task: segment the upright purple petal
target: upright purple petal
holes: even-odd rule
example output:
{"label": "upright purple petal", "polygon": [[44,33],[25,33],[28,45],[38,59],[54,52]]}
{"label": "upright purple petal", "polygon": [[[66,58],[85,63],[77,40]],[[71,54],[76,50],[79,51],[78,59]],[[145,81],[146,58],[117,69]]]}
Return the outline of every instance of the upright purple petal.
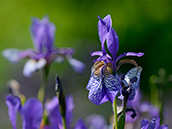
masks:
{"label": "upright purple petal", "polygon": [[73,114],[74,105],[73,101],[73,97],[72,96],[68,96],[66,99],[66,117],[65,115],[66,119],[66,126],[69,127],[71,123]]}
{"label": "upright purple petal", "polygon": [[57,97],[54,97],[52,100],[45,105],[45,108],[48,112],[48,119],[50,123],[53,128],[54,129],[61,129],[63,127],[62,122],[62,117],[60,113],[59,106],[59,101]]}
{"label": "upright purple petal", "polygon": [[23,124],[23,129],[38,129],[40,126],[43,114],[43,107],[40,101],[34,98],[30,99],[28,99],[22,108]]}
{"label": "upright purple petal", "polygon": [[8,110],[9,118],[12,124],[13,128],[13,129],[17,129],[16,126],[16,121],[17,111],[20,111],[21,109],[21,102],[20,98],[15,96],[7,95],[6,98],[6,103],[8,107]]}
{"label": "upright purple petal", "polygon": [[35,46],[38,51],[38,52],[42,52],[46,50],[46,52],[50,52],[52,50],[54,41],[55,31],[56,29],[54,24],[50,22],[49,21],[48,17],[45,17],[41,20],[40,20],[36,18],[33,19],[32,22],[31,28],[32,36],[33,41]]}
{"label": "upright purple petal", "polygon": [[98,115],[89,115],[86,119],[86,121],[88,124],[89,129],[108,129],[107,124],[105,120],[102,116]]}
{"label": "upright purple petal", "polygon": [[83,120],[81,119],[79,119],[75,125],[74,129],[87,129],[87,128]]}
{"label": "upright purple petal", "polygon": [[106,39],[107,39],[108,36],[110,31],[111,31],[112,21],[111,22],[111,17],[112,16],[108,15],[102,20],[99,16],[98,19],[99,17],[98,27],[98,31],[99,37],[101,44],[102,51],[105,56],[106,53],[104,44]]}
{"label": "upright purple petal", "polygon": [[112,27],[111,30],[107,39],[107,47],[110,52],[111,53],[113,57],[114,63],[116,63],[116,55],[118,51],[119,45],[119,41],[118,36],[116,32]]}

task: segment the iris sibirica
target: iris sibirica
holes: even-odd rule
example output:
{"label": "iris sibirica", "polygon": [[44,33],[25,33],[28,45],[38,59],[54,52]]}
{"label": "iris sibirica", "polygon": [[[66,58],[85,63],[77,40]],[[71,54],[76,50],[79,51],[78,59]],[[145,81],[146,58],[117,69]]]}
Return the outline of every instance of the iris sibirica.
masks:
{"label": "iris sibirica", "polygon": [[158,124],[160,123],[160,117],[155,117],[157,118],[153,118],[150,122],[148,120],[144,119],[141,121],[141,129],[169,129],[168,125],[162,125]]}
{"label": "iris sibirica", "polygon": [[71,65],[75,71],[81,73],[84,69],[85,65],[81,62],[71,57],[74,52],[75,51],[71,48],[55,48],[54,44],[55,34],[56,28],[54,24],[49,21],[48,17],[44,16],[42,20],[40,20],[37,18],[33,18],[31,27],[30,28],[31,32],[32,40],[34,44],[35,50],[32,49],[28,49],[23,51],[13,48],[7,49],[3,51],[3,56],[9,60],[9,61],[14,63],[20,61],[20,60],[25,58],[29,58],[24,67],[23,74],[28,77],[32,75],[33,73],[34,72],[43,68],[46,66],[48,66],[53,62],[60,62],[64,60],[64,58],[67,58],[68,61]]}
{"label": "iris sibirica", "polygon": [[28,99],[24,105],[22,107],[21,102],[21,101],[19,97],[14,96],[10,95],[7,95],[6,98],[6,103],[8,107],[8,109],[9,117],[13,127],[13,129],[17,129],[16,124],[17,111],[18,112],[19,112],[22,118],[23,122],[23,129],[38,129],[41,123],[43,113],[43,109],[42,104],[39,102],[40,101],[34,98]]}
{"label": "iris sibirica", "polygon": [[[60,111],[59,105],[59,101],[57,97],[55,97],[49,102],[45,105],[45,114],[47,118],[46,121],[43,118],[43,107],[39,100],[34,98],[28,99],[24,105],[22,106],[20,98],[15,96],[9,95],[7,95],[6,98],[6,103],[8,107],[8,109],[9,117],[13,127],[13,129],[17,129],[16,122],[17,112],[19,112],[22,118],[23,122],[23,129],[39,129],[37,128],[44,129],[65,129],[64,125],[63,124],[62,117]],[[66,109],[65,124],[66,128],[71,128],[71,124],[73,111],[74,107],[73,100],[72,96],[70,96],[66,98]],[[81,129],[84,127],[86,128],[86,126],[84,122],[80,119],[79,119],[74,128],[75,129]]]}
{"label": "iris sibirica", "polygon": [[[99,56],[94,62],[94,64],[91,70],[91,76],[86,88],[89,90],[89,96],[88,96],[91,102],[97,105],[99,105],[107,101],[109,101],[113,102],[115,97],[120,89],[122,89],[121,83],[119,78],[116,74],[116,64],[120,58],[124,57],[125,56],[137,56],[139,57],[143,55],[143,53],[139,53],[131,52],[124,53],[117,57],[117,54],[119,46],[119,41],[118,36],[116,32],[112,27],[112,22],[111,17],[112,16],[108,15],[103,19],[99,17],[98,26],[98,31],[99,37],[101,44],[101,51],[97,51],[92,53],[91,55],[93,56],[97,55]],[[105,42],[106,42],[108,51],[110,52],[111,56],[106,52],[105,46]],[[140,72],[140,67],[136,67],[135,73],[138,69]]]}
{"label": "iris sibirica", "polygon": [[135,98],[131,101],[128,101],[127,103],[127,107],[129,108],[133,108],[136,114],[136,117],[134,118],[131,117],[131,111],[128,111],[126,114],[126,122],[129,123],[133,123],[140,118],[143,113],[147,113],[149,114],[151,118],[159,116],[159,109],[156,107],[147,102],[142,102],[141,104],[141,93],[139,89],[136,92]]}

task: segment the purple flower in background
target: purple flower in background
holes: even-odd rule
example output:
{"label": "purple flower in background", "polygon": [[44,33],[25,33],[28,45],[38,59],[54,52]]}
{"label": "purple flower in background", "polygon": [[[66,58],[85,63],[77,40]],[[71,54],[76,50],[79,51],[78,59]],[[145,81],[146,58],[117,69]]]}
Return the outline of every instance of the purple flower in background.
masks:
{"label": "purple flower in background", "polygon": [[95,115],[89,115],[86,119],[87,125],[88,123],[88,128],[91,129],[108,129],[107,123],[106,122],[104,118],[105,117],[103,117],[99,115],[93,114]]}
{"label": "purple flower in background", "polygon": [[151,118],[159,116],[159,109],[156,107],[147,102],[141,102],[141,93],[139,89],[137,91],[136,89],[136,94],[133,100],[132,101],[128,101],[127,103],[127,107],[130,108],[134,109],[135,113],[136,113],[136,117],[134,118],[131,117],[132,113],[131,111],[126,112],[126,122],[129,123],[133,123],[137,121],[140,117],[142,114],[143,113],[147,113],[149,114]]}
{"label": "purple flower in background", "polygon": [[[102,20],[99,16],[98,29],[99,37],[101,44],[101,50],[103,51],[97,51],[92,53],[91,55],[93,56],[97,55],[99,56],[95,61],[91,71],[91,76],[87,85],[87,90],[89,90],[89,96],[90,101],[97,105],[99,105],[107,101],[109,101],[113,102],[116,95],[121,88],[121,83],[118,77],[115,76],[116,68],[116,62],[121,58],[124,56],[137,56],[139,57],[143,55],[143,53],[139,53],[129,52],[123,54],[117,57],[116,57],[119,45],[119,40],[117,34],[113,28],[112,27],[112,22],[111,17],[112,16],[108,15],[103,19]],[[105,40],[107,44],[107,49],[108,49],[112,56],[112,57],[106,53],[105,46]]]}
{"label": "purple flower in background", "polygon": [[[57,97],[55,97],[50,101],[52,102],[48,102],[45,106],[45,108],[48,112],[48,119],[50,123],[52,128],[58,129],[62,129],[63,127],[62,118],[59,107],[59,101]],[[72,116],[74,107],[73,100],[72,96],[70,96],[66,98],[66,117],[65,115],[66,122],[66,126],[69,127],[70,127]]]}
{"label": "purple flower in background", "polygon": [[23,106],[21,106],[21,99],[20,101],[19,97],[8,95],[6,97],[6,103],[8,107],[8,109],[9,117],[13,127],[13,129],[17,129],[16,124],[16,119],[17,111],[19,112],[22,118],[23,122],[23,129],[38,129],[40,126],[42,118],[43,112],[42,104],[36,99],[34,98],[30,99],[29,98]]}
{"label": "purple flower in background", "polygon": [[160,117],[155,117],[157,118],[153,118],[150,122],[148,120],[144,119],[141,121],[141,129],[169,129],[168,125],[162,125],[158,124],[160,123]]}
{"label": "purple flower in background", "polygon": [[[46,129],[50,128],[51,129],[63,129],[64,127],[63,128],[62,117],[60,111],[59,105],[59,101],[57,97],[54,97],[52,100],[45,105],[45,108],[48,112],[48,120],[50,123],[50,125],[46,127],[48,127],[49,128],[44,128]],[[73,113],[74,106],[73,102],[73,98],[72,96],[68,96],[66,99],[66,113],[65,120],[66,126],[67,128],[71,128],[71,124]],[[85,123],[80,119],[79,119],[74,128],[75,129],[86,129]]]}
{"label": "purple flower in background", "polygon": [[79,119],[75,125],[74,129],[87,129],[87,128],[83,120],[81,119]]}
{"label": "purple flower in background", "polygon": [[3,56],[9,60],[9,61],[14,63],[20,61],[20,60],[25,58],[29,58],[24,67],[23,74],[28,77],[32,75],[33,73],[34,72],[41,69],[47,65],[49,65],[53,62],[61,62],[66,58],[71,65],[75,71],[80,73],[84,71],[85,65],[81,62],[71,57],[74,52],[74,50],[70,48],[55,48],[54,44],[55,34],[56,28],[54,24],[49,21],[48,17],[44,17],[42,20],[36,19],[38,18],[33,18],[31,28],[30,27],[32,39],[34,44],[35,50],[30,49],[24,50],[26,51],[21,51],[17,49],[13,48],[7,49],[3,51]]}

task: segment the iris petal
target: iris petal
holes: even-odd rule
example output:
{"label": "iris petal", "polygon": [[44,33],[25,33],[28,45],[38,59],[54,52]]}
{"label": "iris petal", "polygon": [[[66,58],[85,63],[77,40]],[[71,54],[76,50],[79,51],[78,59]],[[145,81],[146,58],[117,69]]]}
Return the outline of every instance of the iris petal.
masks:
{"label": "iris petal", "polygon": [[32,75],[33,73],[38,70],[42,69],[46,64],[46,60],[43,58],[39,59],[38,61],[36,61],[33,59],[28,60],[25,64],[23,71],[23,74],[27,77],[33,76]]}
{"label": "iris petal", "polygon": [[50,101],[52,102],[48,102],[45,106],[45,107],[49,114],[48,115],[49,122],[50,122],[52,127],[59,129],[61,126],[62,128],[62,117],[60,113],[59,106],[59,101],[57,97],[55,97]]}
{"label": "iris petal", "polygon": [[67,58],[70,65],[71,65],[75,72],[80,73],[82,73],[83,72],[85,68],[85,64],[78,60],[71,57],[69,57]]}
{"label": "iris petal", "polygon": [[16,63],[20,61],[19,52],[21,52],[17,49],[13,48],[11,48],[3,50],[2,55],[4,57],[9,61],[12,63]]}
{"label": "iris petal", "polygon": [[98,28],[99,38],[101,43],[102,49],[103,54],[106,54],[105,47],[104,48],[104,43],[108,36],[111,29],[112,24],[111,17],[112,16],[108,15],[102,20],[99,16],[98,19],[99,17]]}
{"label": "iris petal", "polygon": [[102,80],[100,77],[99,79],[93,78],[92,82],[92,86],[90,88],[89,92],[89,96],[88,96],[91,102],[97,105],[99,105],[101,101],[105,95],[105,90],[103,89]]}
{"label": "iris petal", "polygon": [[110,52],[111,53],[113,57],[114,63],[116,63],[116,60],[115,62],[116,58],[116,55],[118,51],[119,45],[119,41],[118,36],[116,32],[112,27],[111,30],[107,39],[107,47]]}
{"label": "iris petal", "polygon": [[16,123],[17,111],[20,111],[21,109],[21,102],[19,98],[20,97],[10,96],[12,95],[7,95],[6,98],[6,103],[8,107],[8,111],[9,117],[13,127],[13,129],[18,129],[16,127]]}
{"label": "iris petal", "polygon": [[104,85],[106,88],[106,95],[108,98],[110,102],[111,100],[112,104],[121,86],[121,84],[118,78],[111,74],[109,74],[105,76],[104,81]]}
{"label": "iris petal", "polygon": [[141,129],[147,129],[149,124],[149,121],[145,119],[144,118],[141,122]]}
{"label": "iris petal", "polygon": [[38,129],[40,126],[42,118],[43,112],[43,108],[41,102],[39,102],[39,100],[33,98],[28,100],[27,101],[22,108],[23,122],[23,129]]}

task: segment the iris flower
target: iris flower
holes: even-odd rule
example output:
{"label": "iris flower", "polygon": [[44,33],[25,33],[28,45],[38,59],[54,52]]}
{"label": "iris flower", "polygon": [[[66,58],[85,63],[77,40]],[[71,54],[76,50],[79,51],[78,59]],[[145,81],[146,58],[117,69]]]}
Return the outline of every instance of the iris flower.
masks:
{"label": "iris flower", "polygon": [[[43,109],[42,105],[38,100],[34,98],[28,99],[24,105],[22,107],[20,98],[15,96],[9,95],[7,95],[6,98],[6,103],[8,107],[8,109],[9,117],[13,127],[13,129],[17,129],[16,124],[16,120],[17,112],[19,112],[23,120],[23,129],[64,129],[62,121],[62,117],[60,113],[58,97],[55,97],[49,102],[45,105],[45,108],[48,113],[48,120],[49,124],[48,125],[43,123],[44,122],[41,123],[43,116]],[[71,128],[71,124],[73,111],[74,107],[73,100],[72,96],[70,96],[66,98],[66,114],[65,118],[66,126],[67,128]],[[82,119],[79,119],[74,128],[75,129],[87,129]]]}
{"label": "iris flower", "polygon": [[9,117],[13,127],[13,129],[17,129],[16,124],[17,111],[18,112],[19,112],[22,118],[23,122],[23,129],[38,129],[41,123],[43,112],[42,104],[36,99],[32,98],[27,100],[25,104],[22,107],[21,102],[21,101],[19,97],[11,96],[12,95],[7,95],[6,98],[6,103],[8,107],[8,109]]}
{"label": "iris flower", "polygon": [[157,118],[153,118],[150,122],[148,120],[144,119],[141,121],[141,129],[169,129],[168,125],[162,125],[158,124],[160,123],[160,117],[155,117]]}
{"label": "iris flower", "polygon": [[147,113],[149,114],[151,118],[156,117],[159,115],[159,109],[156,107],[147,102],[142,102],[141,104],[141,93],[139,89],[137,91],[136,89],[136,94],[134,99],[132,101],[128,101],[127,103],[127,107],[129,108],[133,108],[135,110],[136,116],[134,119],[131,117],[131,113],[130,111],[126,113],[126,122],[129,123],[133,123],[137,120],[139,119],[142,114],[143,113]]}
{"label": "iris flower", "polygon": [[[99,56],[94,62],[94,64],[91,70],[91,76],[87,85],[87,90],[89,90],[89,96],[88,96],[91,102],[97,105],[99,105],[107,101],[109,101],[113,102],[116,95],[121,88],[121,83],[119,78],[115,76],[116,68],[116,64],[119,59],[125,56],[137,56],[139,57],[143,55],[145,53],[138,52],[140,53],[130,52],[124,53],[117,57],[117,54],[119,46],[119,41],[118,36],[116,32],[112,27],[112,22],[111,17],[112,16],[108,15],[103,19],[102,20],[99,16],[98,27],[98,31],[99,37],[101,44],[101,51],[96,51],[91,54],[91,56]],[[105,43],[106,41],[108,51],[109,51],[112,56],[108,55],[105,48]]]}
{"label": "iris flower", "polygon": [[24,67],[23,74],[27,77],[31,76],[33,73],[34,72],[43,68],[46,66],[48,66],[53,62],[61,62],[66,58],[71,65],[75,71],[81,73],[84,69],[85,65],[81,62],[71,57],[74,52],[75,51],[71,48],[56,48],[54,45],[55,34],[56,28],[54,24],[49,21],[48,17],[44,16],[42,20],[40,20],[37,18],[33,18],[31,28],[30,26],[32,40],[35,48],[34,50],[32,49],[28,49],[23,51],[13,48],[5,49],[3,52],[3,56],[8,60],[13,63],[19,62],[20,60],[25,58],[29,58]]}
{"label": "iris flower", "polygon": [[[64,129],[63,124],[62,118],[63,119],[60,112],[59,103],[59,99],[56,97],[55,96],[52,100],[45,105],[45,108],[48,113],[48,120],[50,124],[51,125],[41,125],[42,128],[40,129]],[[65,120],[66,126],[68,129],[71,128],[71,125],[73,113],[74,106],[73,102],[73,98],[72,96],[68,96],[66,99],[66,111]],[[86,127],[84,123],[81,119],[79,119],[74,128],[75,129],[86,129]]]}

